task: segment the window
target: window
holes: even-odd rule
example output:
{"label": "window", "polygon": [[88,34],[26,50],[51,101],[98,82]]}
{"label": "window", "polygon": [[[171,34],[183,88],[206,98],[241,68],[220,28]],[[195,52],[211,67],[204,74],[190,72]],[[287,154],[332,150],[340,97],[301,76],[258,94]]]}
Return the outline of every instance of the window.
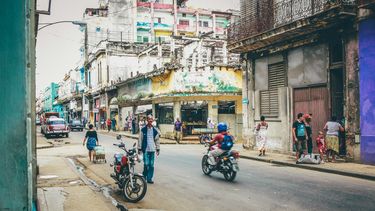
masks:
{"label": "window", "polygon": [[184,25],[189,26],[189,21],[187,20],[179,20],[179,24],[181,25]]}
{"label": "window", "polygon": [[186,17],[186,13],[182,13],[182,17]]}
{"label": "window", "polygon": [[148,43],[149,42],[149,38],[147,37],[143,37],[143,41],[144,43]]}
{"label": "window", "polygon": [[199,26],[202,27],[202,21],[199,21]]}
{"label": "window", "polygon": [[142,42],[143,40],[142,41],[142,36],[137,36],[137,42]]}
{"label": "window", "polygon": [[158,23],[162,23],[161,20],[161,18],[158,18]]}
{"label": "window", "polygon": [[156,107],[157,115],[156,115],[158,119],[158,124],[173,124],[174,120],[173,115],[173,104],[157,104]]}
{"label": "window", "polygon": [[218,104],[218,114],[235,114],[235,102],[233,101],[219,101]]}
{"label": "window", "polygon": [[279,87],[283,87],[287,86],[286,72],[285,69],[284,62],[279,62],[277,63],[268,65],[268,90],[260,91],[260,109],[261,115],[275,117],[277,117],[279,114],[278,89]]}
{"label": "window", "polygon": [[208,21],[204,21],[203,23],[203,27],[209,27],[209,25]]}

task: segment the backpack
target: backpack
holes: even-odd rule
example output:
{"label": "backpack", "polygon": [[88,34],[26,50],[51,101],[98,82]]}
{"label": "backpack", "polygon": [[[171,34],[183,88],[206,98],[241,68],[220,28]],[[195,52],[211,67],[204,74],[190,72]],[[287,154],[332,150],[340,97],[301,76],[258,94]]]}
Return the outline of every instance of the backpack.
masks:
{"label": "backpack", "polygon": [[305,135],[305,125],[303,124],[299,124],[297,128],[297,136],[300,137],[304,137]]}
{"label": "backpack", "polygon": [[234,142],[233,144],[233,137],[229,135],[224,135],[224,136],[223,140],[221,144],[221,149],[224,150],[230,150],[233,146]]}

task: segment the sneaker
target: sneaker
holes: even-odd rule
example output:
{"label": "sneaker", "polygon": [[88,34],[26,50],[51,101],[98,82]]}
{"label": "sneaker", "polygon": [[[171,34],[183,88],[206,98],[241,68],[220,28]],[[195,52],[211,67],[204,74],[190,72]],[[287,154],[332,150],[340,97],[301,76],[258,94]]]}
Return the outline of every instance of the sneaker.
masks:
{"label": "sneaker", "polygon": [[147,183],[152,184],[154,184],[154,181],[147,181]]}
{"label": "sneaker", "polygon": [[320,160],[322,161],[319,163],[324,164],[325,163],[324,160]]}

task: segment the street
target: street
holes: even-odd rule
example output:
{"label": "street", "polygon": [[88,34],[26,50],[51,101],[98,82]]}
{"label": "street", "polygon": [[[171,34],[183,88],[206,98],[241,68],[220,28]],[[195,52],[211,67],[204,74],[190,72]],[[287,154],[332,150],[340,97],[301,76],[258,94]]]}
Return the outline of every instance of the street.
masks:
{"label": "street", "polygon": [[[375,206],[375,182],[337,175],[271,164],[243,159],[240,160],[240,171],[234,182],[227,182],[221,174],[214,172],[210,177],[203,174],[200,165],[201,158],[206,148],[200,145],[161,145],[161,155],[156,159],[155,168],[155,184],[148,185],[148,190],[144,199],[136,204],[125,203],[116,191],[112,192],[113,197],[125,204],[130,208],[169,210],[304,210],[372,210]],[[106,149],[107,164],[93,164],[88,161],[86,147],[81,146],[85,132],[71,132],[68,139],[69,143],[61,146],[47,149],[38,150],[38,162],[48,157],[73,157],[86,167],[85,174],[101,185],[111,184],[112,189],[117,190],[114,181],[109,176],[112,170],[109,165],[115,152],[122,151],[112,144],[118,142],[114,136],[99,134],[99,141]],[[136,140],[124,139],[126,144],[129,148]],[[140,173],[143,166],[141,162],[137,168]]]}

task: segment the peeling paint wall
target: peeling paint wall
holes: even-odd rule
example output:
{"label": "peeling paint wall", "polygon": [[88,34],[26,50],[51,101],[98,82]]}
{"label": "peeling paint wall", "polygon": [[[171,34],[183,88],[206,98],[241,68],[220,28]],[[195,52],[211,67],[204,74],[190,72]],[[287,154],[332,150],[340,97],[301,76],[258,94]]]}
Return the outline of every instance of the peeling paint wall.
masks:
{"label": "peeling paint wall", "polygon": [[352,159],[356,161],[360,161],[360,156],[358,153],[359,143],[356,143],[356,136],[360,135],[359,112],[359,90],[358,53],[358,39],[356,33],[351,34],[347,35],[345,45],[345,56],[346,78],[345,85],[346,89],[345,96],[345,105],[344,109],[345,117],[346,142],[347,158]]}
{"label": "peeling paint wall", "polygon": [[371,18],[361,22],[359,28],[359,66],[361,74],[360,81],[360,117],[361,139],[360,137],[361,145],[360,147],[361,151],[361,161],[365,163],[371,164],[375,164],[375,93],[375,76],[374,72],[375,62],[375,18]]}

